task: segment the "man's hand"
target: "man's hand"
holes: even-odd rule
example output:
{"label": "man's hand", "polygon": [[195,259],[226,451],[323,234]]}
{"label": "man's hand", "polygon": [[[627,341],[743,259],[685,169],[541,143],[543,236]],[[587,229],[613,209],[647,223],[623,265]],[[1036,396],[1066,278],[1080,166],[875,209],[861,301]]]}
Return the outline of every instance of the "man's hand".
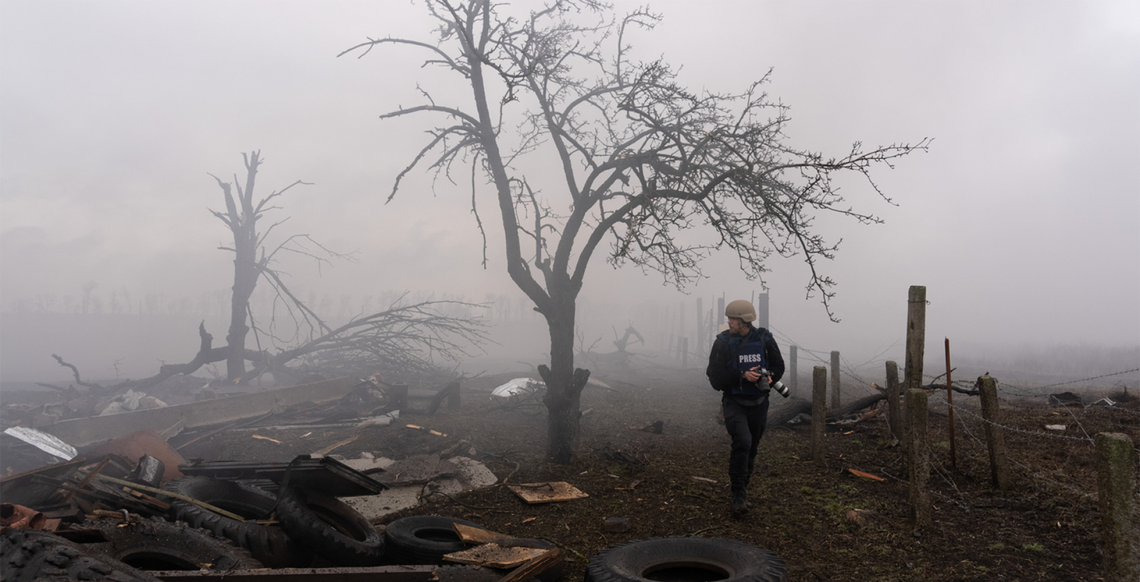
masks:
{"label": "man's hand", "polygon": [[753,368],[744,372],[743,377],[747,381],[753,383],[757,383],[762,376],[759,372],[761,366],[757,366]]}

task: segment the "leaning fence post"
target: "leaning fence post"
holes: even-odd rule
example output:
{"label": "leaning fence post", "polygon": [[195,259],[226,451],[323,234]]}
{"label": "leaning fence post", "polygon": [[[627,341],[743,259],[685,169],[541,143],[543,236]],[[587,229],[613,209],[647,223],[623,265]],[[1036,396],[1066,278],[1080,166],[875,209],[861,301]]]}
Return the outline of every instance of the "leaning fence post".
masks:
{"label": "leaning fence post", "polygon": [[911,389],[906,392],[906,402],[908,421],[908,442],[909,494],[912,521],[915,529],[927,528],[933,525],[932,510],[928,485],[930,467],[929,456],[927,394],[922,389]]}
{"label": "leaning fence post", "polygon": [[831,370],[831,378],[832,398],[831,407],[837,409],[841,407],[840,388],[840,356],[839,351],[832,351],[830,360]]}
{"label": "leaning fence post", "polygon": [[896,441],[903,441],[904,437],[902,428],[903,424],[900,408],[900,389],[898,375],[898,367],[897,362],[891,361],[886,361],[886,375],[888,410],[888,421],[891,432]]}
{"label": "leaning fence post", "polygon": [[824,465],[824,449],[823,442],[826,430],[826,405],[827,371],[826,367],[816,365],[813,369],[813,387],[811,437],[811,448],[812,460],[820,466]]}
{"label": "leaning fence post", "polygon": [[1101,518],[1102,540],[1104,548],[1105,580],[1111,582],[1134,582],[1140,579],[1140,517],[1136,503],[1135,490],[1137,477],[1133,457],[1134,444],[1127,435],[1120,433],[1098,433],[1095,438],[1098,478],[1098,508]]}
{"label": "leaning fence post", "polygon": [[984,430],[988,448],[991,471],[991,484],[999,490],[1006,490],[1010,484],[1010,473],[1008,463],[1008,455],[1004,440],[1004,433],[1000,430],[999,406],[996,385],[996,381],[991,377],[987,375],[978,378],[983,418],[985,422]]}

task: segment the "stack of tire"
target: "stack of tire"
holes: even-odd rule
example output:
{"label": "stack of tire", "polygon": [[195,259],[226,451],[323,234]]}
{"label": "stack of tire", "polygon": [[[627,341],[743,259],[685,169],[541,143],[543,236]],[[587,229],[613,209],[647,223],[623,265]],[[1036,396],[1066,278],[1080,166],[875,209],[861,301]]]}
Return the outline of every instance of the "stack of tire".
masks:
{"label": "stack of tire", "polygon": [[[381,565],[384,555],[384,538],[363,516],[335,497],[293,486],[281,490],[275,495],[255,485],[236,481],[221,480],[203,476],[192,476],[169,481],[163,489],[209,504],[242,517],[244,522],[224,516],[184,500],[172,500],[170,517],[225,538],[250,551],[254,558],[271,568],[298,567],[317,565],[360,567]],[[279,527],[257,522],[275,515]]]}
{"label": "stack of tire", "polygon": [[25,529],[11,529],[0,534],[0,579],[9,582],[27,582],[41,580],[115,580],[119,582],[157,582],[157,578],[108,556],[88,553],[79,545],[56,535],[44,531]]}

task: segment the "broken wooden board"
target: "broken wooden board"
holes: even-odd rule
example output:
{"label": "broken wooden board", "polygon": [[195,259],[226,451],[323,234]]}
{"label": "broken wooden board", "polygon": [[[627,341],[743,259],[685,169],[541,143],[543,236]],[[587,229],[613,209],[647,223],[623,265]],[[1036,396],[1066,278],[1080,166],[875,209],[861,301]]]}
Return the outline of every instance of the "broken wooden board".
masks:
{"label": "broken wooden board", "polygon": [[453,527],[456,533],[464,543],[477,544],[482,544],[500,541],[512,537],[507,535],[477,527],[473,527],[458,523],[454,523]]}
{"label": "broken wooden board", "polygon": [[589,496],[566,482],[546,482],[544,483],[535,483],[506,485],[509,489],[529,504],[535,504],[565,501],[589,497]]}
{"label": "broken wooden board", "polygon": [[861,471],[854,469],[849,468],[848,471],[852,474],[861,477],[877,481],[885,481],[885,479],[881,477]]}
{"label": "broken wooden board", "polygon": [[543,549],[520,547],[502,547],[494,543],[488,543],[477,547],[462,551],[444,555],[444,560],[461,564],[474,565],[491,568],[506,569],[514,568],[548,552],[550,550]]}

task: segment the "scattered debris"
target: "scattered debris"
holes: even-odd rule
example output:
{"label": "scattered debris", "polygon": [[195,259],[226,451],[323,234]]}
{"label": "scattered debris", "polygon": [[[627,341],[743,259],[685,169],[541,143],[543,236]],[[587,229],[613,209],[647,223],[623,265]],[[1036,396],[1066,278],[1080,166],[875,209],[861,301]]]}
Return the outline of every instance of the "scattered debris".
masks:
{"label": "scattered debris", "polygon": [[1048,399],[1050,405],[1059,406],[1083,406],[1083,402],[1080,396],[1070,392],[1064,392],[1062,393],[1051,394]]}
{"label": "scattered debris", "polygon": [[1118,404],[1110,398],[1104,397],[1090,404],[1089,406],[1097,406],[1112,407]]}
{"label": "scattered debris", "polygon": [[77,454],[76,449],[58,438],[42,431],[32,428],[16,426],[4,430],[4,434],[11,436],[55,457],[65,461],[73,459]]}
{"label": "scattered debris", "polygon": [[663,424],[664,424],[662,420],[658,420],[638,430],[654,434],[663,434]]}
{"label": "scattered debris", "polygon": [[529,504],[536,504],[565,501],[584,498],[589,496],[566,482],[545,482],[541,483],[515,484],[507,485],[510,490]]}
{"label": "scattered debris", "polygon": [[511,537],[507,535],[477,527],[468,526],[461,523],[454,523],[453,527],[456,533],[464,543],[479,544],[502,541]]}
{"label": "scattered debris", "polygon": [[847,520],[858,525],[862,526],[867,524],[868,518],[874,514],[874,510],[858,509],[851,509],[846,512],[845,516]]}
{"label": "scattered debris", "polygon": [[268,441],[278,444],[282,444],[282,441],[268,437],[263,436],[254,434],[251,438]]}
{"label": "scattered debris", "polygon": [[326,447],[315,452],[313,456],[323,456],[340,447],[351,443],[355,441],[359,438],[360,434],[354,434],[354,435]]}
{"label": "scattered debris", "polygon": [[604,520],[603,527],[606,532],[615,533],[623,533],[630,530],[631,526],[628,518],[620,517],[609,517]]}
{"label": "scattered debris", "polygon": [[89,458],[95,459],[110,455],[115,455],[131,461],[147,456],[153,457],[162,463],[165,469],[162,475],[163,483],[183,476],[178,467],[187,463],[186,459],[168,444],[166,440],[153,430],[139,430],[119,437],[96,447],[86,453]]}
{"label": "scattered debris", "polygon": [[448,434],[443,433],[420,426],[411,424],[408,424],[404,427],[416,430],[424,431],[437,436],[446,437]]}
{"label": "scattered debris", "polygon": [[1062,424],[1052,424],[1050,425],[1046,425],[1043,427],[1047,430],[1060,431],[1065,431],[1067,428],[1067,426]]}
{"label": "scattered debris", "polygon": [[405,459],[397,461],[386,467],[385,472],[379,476],[379,480],[388,486],[414,485],[427,483],[436,479],[455,476],[459,472],[459,468],[456,464],[440,459],[439,455],[424,454],[410,456]]}
{"label": "scattered debris", "polygon": [[504,397],[508,397],[528,394],[532,394],[545,387],[545,383],[540,381],[529,378],[516,378],[495,388],[492,392],[492,396]]}
{"label": "scattered debris", "polygon": [[443,555],[444,560],[456,563],[502,569],[514,568],[532,559],[552,551],[557,553],[557,550],[547,550],[523,547],[502,547],[491,541],[475,548]]}
{"label": "scattered debris", "polygon": [[848,471],[852,474],[861,477],[877,481],[885,481],[885,479],[881,477],[868,473],[854,469],[849,468]]}
{"label": "scattered debris", "polygon": [[142,392],[138,392],[128,389],[126,392],[113,398],[103,410],[99,414],[99,416],[105,416],[124,413],[136,410],[146,410],[158,408],[164,408],[168,406],[166,403],[154,397]]}

